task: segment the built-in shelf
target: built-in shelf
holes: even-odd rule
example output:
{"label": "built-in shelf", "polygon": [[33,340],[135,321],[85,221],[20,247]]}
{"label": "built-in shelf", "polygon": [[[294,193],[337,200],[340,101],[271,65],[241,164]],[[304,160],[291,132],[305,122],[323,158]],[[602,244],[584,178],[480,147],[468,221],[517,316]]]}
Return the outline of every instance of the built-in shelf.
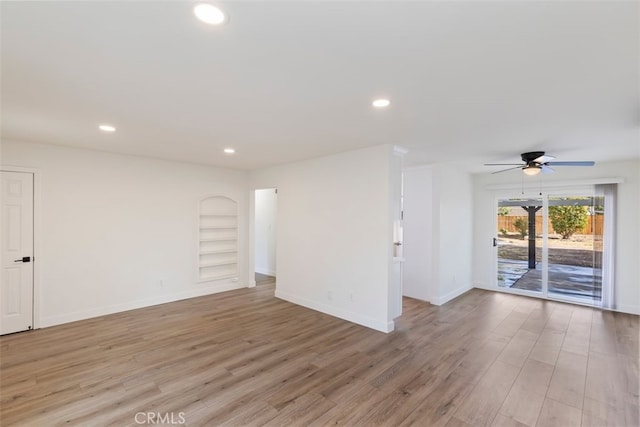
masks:
{"label": "built-in shelf", "polygon": [[202,263],[200,264],[200,268],[212,267],[228,265],[234,265],[238,262],[235,260],[229,260],[227,261],[220,261],[216,262]]}
{"label": "built-in shelf", "polygon": [[198,275],[199,281],[209,281],[237,277],[238,270],[237,249],[237,225],[238,221],[237,204],[234,200],[224,196],[212,196],[204,198],[200,201],[199,224]]}
{"label": "built-in shelf", "polygon": [[202,250],[200,251],[200,255],[218,254],[227,253],[237,253],[237,250],[235,249],[229,249],[227,250]]}

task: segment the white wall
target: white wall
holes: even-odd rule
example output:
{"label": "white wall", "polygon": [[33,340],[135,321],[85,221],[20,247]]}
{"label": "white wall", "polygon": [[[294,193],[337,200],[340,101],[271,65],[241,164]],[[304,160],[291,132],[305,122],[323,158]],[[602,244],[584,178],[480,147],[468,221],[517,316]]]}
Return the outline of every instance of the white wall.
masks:
{"label": "white wall", "polygon": [[[558,168],[555,174],[529,180],[532,184],[529,188],[525,187],[525,194],[539,195],[540,188],[545,192],[545,184],[552,188],[562,185],[581,185],[598,179],[619,177],[624,179],[623,183],[618,184],[617,213],[616,222],[617,232],[615,250],[616,257],[615,268],[615,302],[616,310],[640,315],[640,236],[638,219],[640,218],[640,159],[618,162],[598,163],[593,167],[576,168],[568,167]],[[495,234],[495,199],[506,190],[490,190],[487,185],[504,185],[515,184],[517,190],[521,182],[522,176],[516,171],[514,173],[474,175],[474,201],[475,209],[473,280],[476,287],[495,290],[495,252],[490,243]]]}
{"label": "white wall", "polygon": [[472,230],[473,222],[472,187],[469,175],[453,165],[434,165],[406,169],[404,178],[405,256],[404,284],[405,295],[429,301],[437,306],[447,302],[472,288]]}
{"label": "white wall", "polygon": [[389,316],[389,272],[392,261],[391,181],[392,146],[379,146],[251,172],[251,188],[278,188],[277,241],[278,278],[276,292],[277,297],[382,331],[393,330],[393,323]]}
{"label": "white wall", "polygon": [[434,201],[438,201],[438,211],[437,239],[438,249],[437,256],[433,259],[437,272],[437,295],[431,302],[437,305],[443,304],[472,288],[472,262],[473,216],[474,212],[472,187],[470,175],[451,165],[439,165],[434,167],[434,178],[433,187]]}
{"label": "white wall", "polygon": [[277,189],[260,189],[255,191],[254,251],[255,269],[257,273],[265,274],[271,276],[276,276],[276,225],[277,203]]}
{"label": "white wall", "polygon": [[[40,326],[47,326],[140,307],[246,286],[248,282],[247,244],[248,186],[246,173],[180,163],[49,145],[2,141],[3,164],[8,165],[36,168],[40,176],[41,233],[36,237],[37,253],[37,285]],[[228,196],[238,201],[240,220],[239,226],[240,242],[239,250],[240,268],[239,281],[196,282],[198,199],[211,194]]]}
{"label": "white wall", "polygon": [[432,167],[423,166],[410,168],[404,170],[404,254],[405,259],[403,287],[405,296],[422,300],[429,301],[436,292],[429,288],[434,285],[432,281],[433,233],[432,226],[434,218],[433,208],[432,181]]}

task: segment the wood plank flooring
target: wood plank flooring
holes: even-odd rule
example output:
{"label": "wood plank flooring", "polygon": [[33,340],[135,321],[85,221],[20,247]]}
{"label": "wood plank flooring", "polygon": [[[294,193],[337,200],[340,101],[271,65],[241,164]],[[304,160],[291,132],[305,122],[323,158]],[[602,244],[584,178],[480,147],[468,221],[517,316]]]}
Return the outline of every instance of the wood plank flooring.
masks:
{"label": "wood plank flooring", "polygon": [[474,290],[441,307],[405,298],[404,312],[392,334],[384,334],[273,298],[274,280],[259,276],[257,287],[197,298],[0,338],[0,422],[1,426],[104,425],[185,424],[189,426],[315,426],[338,425],[373,426],[640,426],[638,401],[639,385],[639,317],[511,295]]}

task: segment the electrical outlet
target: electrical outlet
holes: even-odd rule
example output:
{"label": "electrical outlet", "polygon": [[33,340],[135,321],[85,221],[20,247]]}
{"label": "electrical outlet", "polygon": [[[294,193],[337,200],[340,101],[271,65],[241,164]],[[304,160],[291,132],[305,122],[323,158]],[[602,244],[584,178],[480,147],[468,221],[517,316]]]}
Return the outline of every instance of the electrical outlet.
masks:
{"label": "electrical outlet", "polygon": [[328,300],[330,300],[331,302],[332,298],[332,293],[331,291],[327,291],[327,296]]}

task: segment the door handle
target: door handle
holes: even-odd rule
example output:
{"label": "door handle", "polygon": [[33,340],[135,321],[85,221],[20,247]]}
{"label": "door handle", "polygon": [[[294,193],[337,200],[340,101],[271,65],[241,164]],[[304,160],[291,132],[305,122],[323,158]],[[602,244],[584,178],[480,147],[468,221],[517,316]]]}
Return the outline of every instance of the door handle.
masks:
{"label": "door handle", "polygon": [[497,245],[497,238],[493,238],[493,247],[496,247]]}
{"label": "door handle", "polygon": [[23,257],[22,259],[14,260],[14,262],[22,262],[27,263],[31,261],[31,257],[27,256],[28,257]]}

